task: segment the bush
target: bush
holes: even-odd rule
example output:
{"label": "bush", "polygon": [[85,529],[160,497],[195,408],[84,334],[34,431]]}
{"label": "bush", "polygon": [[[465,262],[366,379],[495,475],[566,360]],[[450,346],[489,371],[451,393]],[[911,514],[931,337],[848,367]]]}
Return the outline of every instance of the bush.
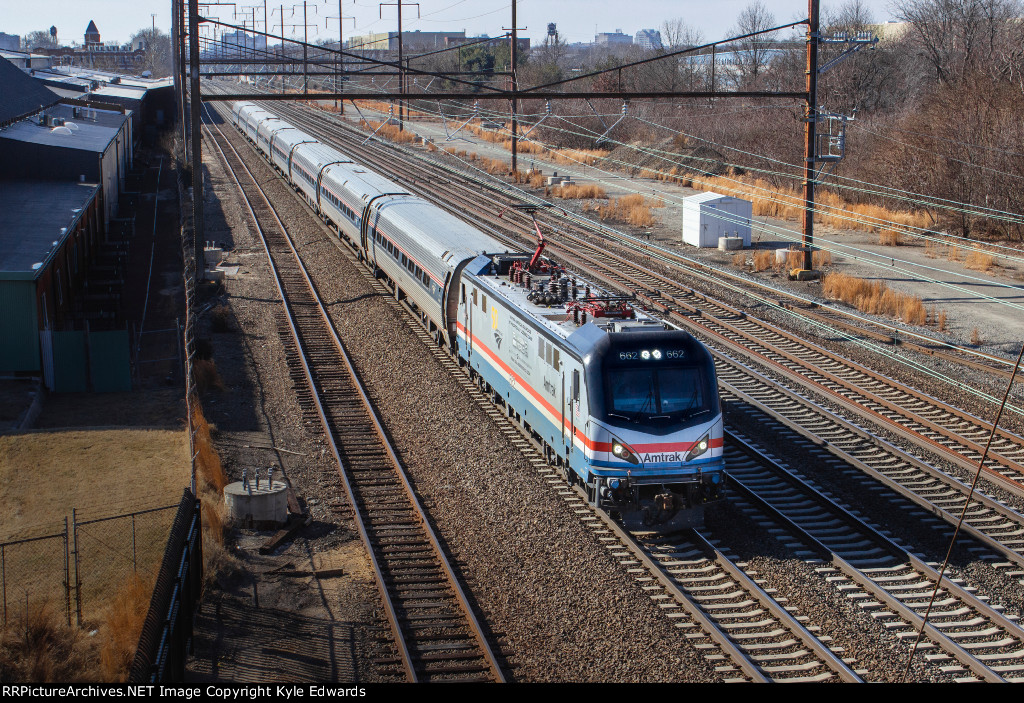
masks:
{"label": "bush", "polygon": [[885,315],[900,319],[908,324],[923,325],[927,320],[927,313],[922,301],[919,297],[894,291],[881,281],[869,281],[837,272],[826,275],[823,282],[823,291],[826,296],[843,301],[861,311],[871,314]]}
{"label": "bush", "polygon": [[225,305],[218,305],[213,308],[210,313],[210,324],[212,332],[226,332],[230,331],[230,322],[232,315],[231,309]]}
{"label": "bush", "polygon": [[70,627],[55,614],[46,601],[27,603],[21,612],[11,603],[11,616],[7,627],[0,631],[0,681],[32,683],[56,682],[79,683],[99,680],[97,668],[96,638],[89,638],[76,627]]}
{"label": "bush", "polygon": [[136,574],[132,574],[126,583],[121,585],[108,608],[101,628],[103,639],[100,654],[100,667],[104,682],[126,682],[128,677],[151,600],[155,578],[144,580]]}
{"label": "bush", "polygon": [[201,395],[205,394],[212,390],[222,391],[225,387],[217,369],[215,363],[212,359],[195,359],[192,366],[193,374],[197,390]]}

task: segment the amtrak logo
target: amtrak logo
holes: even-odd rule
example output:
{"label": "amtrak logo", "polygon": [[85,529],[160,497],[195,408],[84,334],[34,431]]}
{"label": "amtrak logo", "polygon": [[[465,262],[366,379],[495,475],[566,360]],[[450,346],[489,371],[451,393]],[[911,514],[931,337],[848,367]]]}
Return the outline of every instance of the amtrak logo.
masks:
{"label": "amtrak logo", "polygon": [[645,454],[641,457],[642,463],[656,463],[679,462],[683,462],[683,454],[679,452],[670,452],[672,453]]}

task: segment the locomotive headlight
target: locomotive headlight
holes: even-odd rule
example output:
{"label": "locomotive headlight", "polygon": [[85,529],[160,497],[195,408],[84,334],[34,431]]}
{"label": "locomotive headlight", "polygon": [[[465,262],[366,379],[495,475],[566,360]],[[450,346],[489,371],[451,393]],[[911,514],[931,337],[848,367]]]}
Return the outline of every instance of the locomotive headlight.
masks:
{"label": "locomotive headlight", "polygon": [[631,448],[624,443],[616,439],[613,439],[612,444],[612,454],[620,459],[632,464],[640,464],[639,459]]}
{"label": "locomotive headlight", "polygon": [[684,457],[684,461],[690,461],[704,454],[710,446],[710,431],[700,438],[687,452]]}
{"label": "locomotive headlight", "polygon": [[651,357],[651,352],[647,350],[643,350],[642,352],[641,350],[641,357],[645,360],[649,360]]}
{"label": "locomotive headlight", "polygon": [[656,349],[652,351],[652,355],[655,360],[659,360],[662,358],[662,354],[660,350]]}

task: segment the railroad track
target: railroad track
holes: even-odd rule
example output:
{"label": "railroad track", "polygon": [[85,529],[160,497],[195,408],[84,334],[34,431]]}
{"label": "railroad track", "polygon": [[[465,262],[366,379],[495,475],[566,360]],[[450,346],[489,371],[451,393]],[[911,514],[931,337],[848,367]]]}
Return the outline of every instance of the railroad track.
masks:
{"label": "railroad track", "polygon": [[[505,432],[518,443],[537,468],[591,528],[628,570],[634,571],[641,587],[671,615],[682,615],[683,602],[690,617],[679,625],[684,629],[701,627],[697,645],[713,651],[705,655],[726,678],[735,671],[735,680],[831,680],[860,681],[860,676],[706,538],[698,533],[689,533],[682,539],[625,533],[603,515],[591,511],[582,496],[575,495],[511,422],[464,373],[456,374]],[[937,576],[933,568],[911,556],[871,528],[861,525],[838,534],[834,520],[809,521],[826,534],[821,540],[803,525],[786,517],[787,528],[800,534],[820,557],[837,565],[818,568],[839,590],[849,593],[855,583],[858,595],[876,598],[865,605],[891,608],[895,613],[880,610],[874,617],[895,618],[890,626],[903,638],[920,624],[921,599]],[[943,593],[953,590],[959,601],[945,597],[934,617],[943,623],[926,629],[926,651],[938,646],[943,653],[926,655],[947,672],[966,671],[961,680],[1003,680],[1002,672],[1009,672],[1008,680],[1016,680],[1017,658],[1021,656],[1019,626],[954,584]],[[735,439],[730,439],[728,461],[751,482],[750,447],[737,452]],[[439,350],[425,330],[416,324],[414,328],[424,343],[454,373],[461,370],[448,355]],[[794,505],[798,515],[809,507],[774,486],[764,491],[776,498],[775,504]],[[390,303],[418,322],[415,313],[391,298],[383,283],[370,279]],[[761,512],[779,512],[771,500],[752,494],[746,499],[757,504]],[[889,551],[881,553],[878,546],[867,552],[861,551],[866,535]],[[966,647],[958,645],[959,640],[971,640]],[[744,491],[739,477],[731,478]],[[971,617],[954,619],[966,611]]]}
{"label": "railroad track", "polygon": [[301,404],[314,408],[339,469],[356,524],[371,561],[396,648],[395,660],[406,680],[452,682],[505,681],[497,659],[441,547],[334,328],[280,218],[257,181],[219,128],[214,124],[206,133],[242,194],[265,247],[286,314],[282,316],[283,338],[293,340],[288,355]]}
{"label": "railroad track", "polygon": [[826,565],[816,568],[836,590],[868,611],[898,638],[909,643],[924,626],[927,642],[921,647],[927,660],[961,681],[1024,681],[1024,631],[1016,622],[952,579],[944,578],[926,625],[922,620],[940,575],[933,565],[918,558],[817,489],[806,477],[795,475],[752,442],[734,434],[728,434],[728,473],[734,504],[749,512],[762,529],[773,529],[780,525],[787,531],[787,547],[805,558],[822,560]]}
{"label": "railroad track", "polygon": [[[650,290],[639,296],[709,342],[719,364],[719,378],[742,398],[808,436],[816,435],[829,451],[955,525],[970,488],[955,477],[880,439],[872,426],[865,428],[832,412],[807,393],[823,395],[863,421],[880,425],[965,468],[971,467],[970,452],[978,451],[987,423],[853,363],[800,340],[727,305],[605,250],[583,237],[564,230],[558,241],[550,245],[564,262],[615,289],[632,292]],[[471,203],[479,198],[479,184],[468,186],[450,173],[442,178],[420,166],[405,175],[406,185],[441,205],[461,193],[461,208],[456,214],[472,216],[474,222],[513,246],[525,246],[518,234],[527,229],[525,218],[518,228],[505,221],[520,216],[513,211],[499,221],[493,212],[480,210]],[[1021,538],[1024,517],[992,496],[974,493],[979,505],[968,514],[967,532],[996,552],[1024,567],[1024,542]],[[307,112],[288,108],[282,111],[315,135],[372,162],[376,167],[392,171],[404,165],[391,158],[394,150],[379,146],[371,152],[355,144],[345,129],[331,134],[312,124]],[[987,466],[987,476],[1019,496],[1023,489],[1012,476],[1024,439],[1003,431],[997,444],[1005,450]],[[846,397],[827,385],[813,382],[816,377],[835,385],[833,372],[845,368],[871,389],[870,393]],[[729,353],[752,357],[797,388],[792,391],[776,377],[768,378]],[[801,348],[832,370],[825,372],[813,364],[795,366]],[[930,426],[941,426],[942,416],[957,426],[957,431],[931,432]],[[869,408],[884,395],[889,418]],[[932,433],[926,436],[907,428],[916,424]],[[569,249],[559,242],[568,238],[579,248]],[[768,348],[755,333],[774,339]],[[902,403],[916,411],[898,415]],[[443,185],[444,199],[433,192]],[[349,136],[349,142],[339,143],[339,136]],[[772,357],[781,355],[789,367]]]}

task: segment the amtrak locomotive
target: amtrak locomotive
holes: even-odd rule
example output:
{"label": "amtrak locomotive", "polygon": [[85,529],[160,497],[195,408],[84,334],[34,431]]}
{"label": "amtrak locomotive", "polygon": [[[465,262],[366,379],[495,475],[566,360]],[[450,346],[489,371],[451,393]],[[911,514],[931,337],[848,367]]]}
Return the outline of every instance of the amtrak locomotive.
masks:
{"label": "amtrak locomotive", "polygon": [[234,124],[296,189],[322,219],[417,312],[438,343],[447,347],[481,384],[543,447],[549,460],[563,469],[568,480],[583,485],[593,505],[619,516],[625,524],[667,530],[701,523],[704,505],[723,497],[723,421],[713,361],[707,349],[690,335],[645,315],[624,298],[613,296],[541,256],[543,236],[535,253],[511,253],[492,237],[368,169],[255,104],[234,103]]}

